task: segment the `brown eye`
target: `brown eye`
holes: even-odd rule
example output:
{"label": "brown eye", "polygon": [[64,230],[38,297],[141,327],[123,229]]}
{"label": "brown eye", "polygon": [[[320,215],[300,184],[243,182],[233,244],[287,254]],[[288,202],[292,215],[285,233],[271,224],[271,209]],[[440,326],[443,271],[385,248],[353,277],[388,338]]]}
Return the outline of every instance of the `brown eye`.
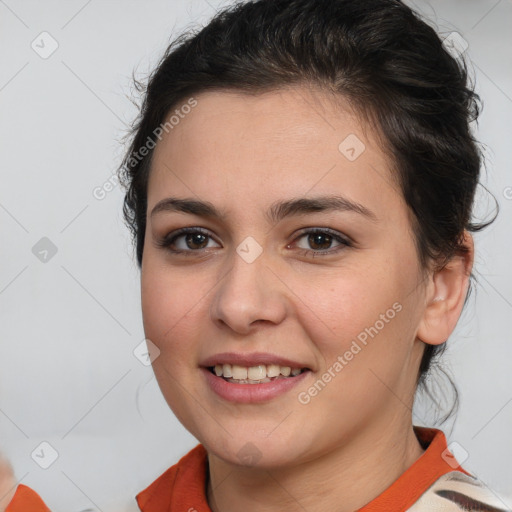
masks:
{"label": "brown eye", "polygon": [[308,242],[311,248],[317,250],[322,250],[329,249],[331,245],[333,240],[332,236],[326,233],[313,233],[308,235]]}
{"label": "brown eye", "polygon": [[316,228],[303,231],[297,238],[293,245],[302,251],[304,255],[310,256],[325,255],[332,255],[348,247],[352,247],[351,241],[336,231],[326,228]]}
{"label": "brown eye", "polygon": [[185,243],[189,249],[201,249],[207,246],[208,242],[208,236],[201,233],[188,233],[185,238]]}
{"label": "brown eye", "polygon": [[210,249],[220,247],[218,243],[213,238],[209,233],[201,228],[183,228],[169,234],[157,242],[158,246],[166,249],[173,253],[192,254],[198,253],[205,249]]}

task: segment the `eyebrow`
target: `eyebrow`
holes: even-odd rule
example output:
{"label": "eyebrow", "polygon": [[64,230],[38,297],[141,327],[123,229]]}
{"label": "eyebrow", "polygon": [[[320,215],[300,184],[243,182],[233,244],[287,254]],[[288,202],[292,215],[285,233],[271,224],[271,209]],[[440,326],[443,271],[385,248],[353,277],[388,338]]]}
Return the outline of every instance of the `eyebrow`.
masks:
{"label": "eyebrow", "polygon": [[[377,215],[368,208],[361,204],[340,196],[321,196],[313,198],[300,198],[283,201],[279,201],[272,204],[266,214],[267,219],[272,223],[276,223],[288,217],[319,212],[342,211],[357,213],[374,222],[378,221]],[[188,198],[182,199],[172,197],[168,197],[158,202],[150,213],[150,218],[161,212],[178,212],[205,217],[220,219],[225,219],[227,215],[225,211],[217,209],[212,203],[204,201]]]}

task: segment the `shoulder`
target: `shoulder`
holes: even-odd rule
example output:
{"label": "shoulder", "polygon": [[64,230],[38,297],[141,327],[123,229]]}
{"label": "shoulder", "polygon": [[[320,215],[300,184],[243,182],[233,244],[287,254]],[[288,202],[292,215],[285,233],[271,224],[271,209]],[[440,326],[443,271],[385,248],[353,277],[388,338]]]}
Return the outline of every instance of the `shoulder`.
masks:
{"label": "shoulder", "polygon": [[444,433],[437,429],[414,426],[414,432],[425,451],[389,488],[360,510],[360,512],[380,512],[384,510],[396,510],[412,512],[512,512],[508,506],[492,491],[462,467],[448,447]]}
{"label": "shoulder", "polygon": [[4,512],[50,512],[50,510],[35,491],[24,485],[20,484],[17,488],[13,498],[7,506]]}
{"label": "shoulder", "polygon": [[[137,495],[136,499],[140,509],[145,512],[180,509],[194,497],[196,503],[206,503],[205,489],[207,465],[207,452],[203,445],[199,444],[180,459],[178,463],[174,465],[167,470],[144,490]],[[194,507],[200,512],[200,507]]]}
{"label": "shoulder", "polygon": [[512,512],[512,510],[490,489],[482,482],[469,474],[458,471],[452,471],[441,476],[420,498],[412,507],[408,509],[408,512],[431,512],[435,511],[450,512],[470,511],[481,512]]}

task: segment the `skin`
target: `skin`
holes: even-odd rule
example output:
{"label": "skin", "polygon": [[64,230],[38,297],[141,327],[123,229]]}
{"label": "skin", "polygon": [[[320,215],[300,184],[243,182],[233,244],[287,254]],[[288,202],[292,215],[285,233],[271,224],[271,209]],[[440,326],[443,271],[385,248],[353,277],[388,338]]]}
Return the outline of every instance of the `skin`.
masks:
{"label": "skin", "polygon": [[[454,258],[442,271],[432,272],[420,268],[407,206],[393,177],[393,165],[382,148],[374,126],[365,125],[342,98],[335,99],[320,91],[297,87],[252,96],[226,91],[197,94],[198,105],[157,144],[148,187],[148,216],[141,276],[144,333],[161,351],[152,364],[163,395],[180,421],[207,448],[210,473],[207,494],[213,512],[298,510],[350,512],[365,505],[391,485],[423,452],[413,432],[411,412],[419,366],[425,343],[442,344],[454,328],[464,304],[473,257],[472,239],[466,235],[467,255]],[[207,356],[225,352],[268,352],[303,362],[313,372],[290,392],[261,404],[236,404],[221,399],[208,386],[198,366]],[[333,195],[343,196],[373,211],[376,221],[352,211],[324,211],[295,215],[271,223],[265,213],[275,201]],[[397,302],[402,308],[308,404],[302,404],[297,396],[315,383],[349,348],[360,332],[375,324]],[[223,219],[170,211],[150,215],[156,203],[170,196],[208,201],[225,214]],[[211,235],[203,245],[187,245],[184,235],[168,248],[157,245],[165,236],[182,227],[201,227]],[[348,247],[327,236],[317,246],[300,230],[327,227],[352,241]],[[264,251],[253,263],[246,263],[235,250],[248,235],[254,238]],[[337,147],[351,133],[365,144],[365,151],[354,161],[349,161]],[[251,442],[257,455],[252,462],[242,462],[237,452]],[[189,250],[187,254],[174,254],[171,249]]]}
{"label": "skin", "polygon": [[15,493],[16,489],[16,481],[11,467],[8,461],[0,454],[0,512],[6,511],[7,506],[12,499]]}

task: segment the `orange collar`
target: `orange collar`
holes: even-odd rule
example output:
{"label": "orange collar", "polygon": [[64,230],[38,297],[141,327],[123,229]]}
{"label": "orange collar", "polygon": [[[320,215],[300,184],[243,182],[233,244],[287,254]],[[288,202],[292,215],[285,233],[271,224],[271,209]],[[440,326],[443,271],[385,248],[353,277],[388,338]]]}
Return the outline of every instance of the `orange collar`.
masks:
{"label": "orange collar", "polygon": [[414,426],[416,435],[423,447],[428,447],[421,457],[400,476],[394,483],[368,504],[361,508],[358,512],[381,512],[385,510],[405,511],[411,507],[431,485],[443,475],[454,470],[460,471],[469,475],[457,462],[453,454],[449,451],[444,433],[438,429],[419,427]]}
{"label": "orange collar", "polygon": [[[462,469],[448,449],[445,436],[441,430],[415,426],[414,430],[421,444],[428,447],[421,457],[396,480],[393,484],[377,497],[357,512],[380,512],[384,510],[406,510],[413,505],[428,488],[441,476],[451,471],[457,470],[469,474]],[[203,445],[199,444],[188,453],[143,491],[137,495],[137,502],[142,512],[162,512],[166,511],[179,512],[211,512],[206,497],[207,453]]]}

